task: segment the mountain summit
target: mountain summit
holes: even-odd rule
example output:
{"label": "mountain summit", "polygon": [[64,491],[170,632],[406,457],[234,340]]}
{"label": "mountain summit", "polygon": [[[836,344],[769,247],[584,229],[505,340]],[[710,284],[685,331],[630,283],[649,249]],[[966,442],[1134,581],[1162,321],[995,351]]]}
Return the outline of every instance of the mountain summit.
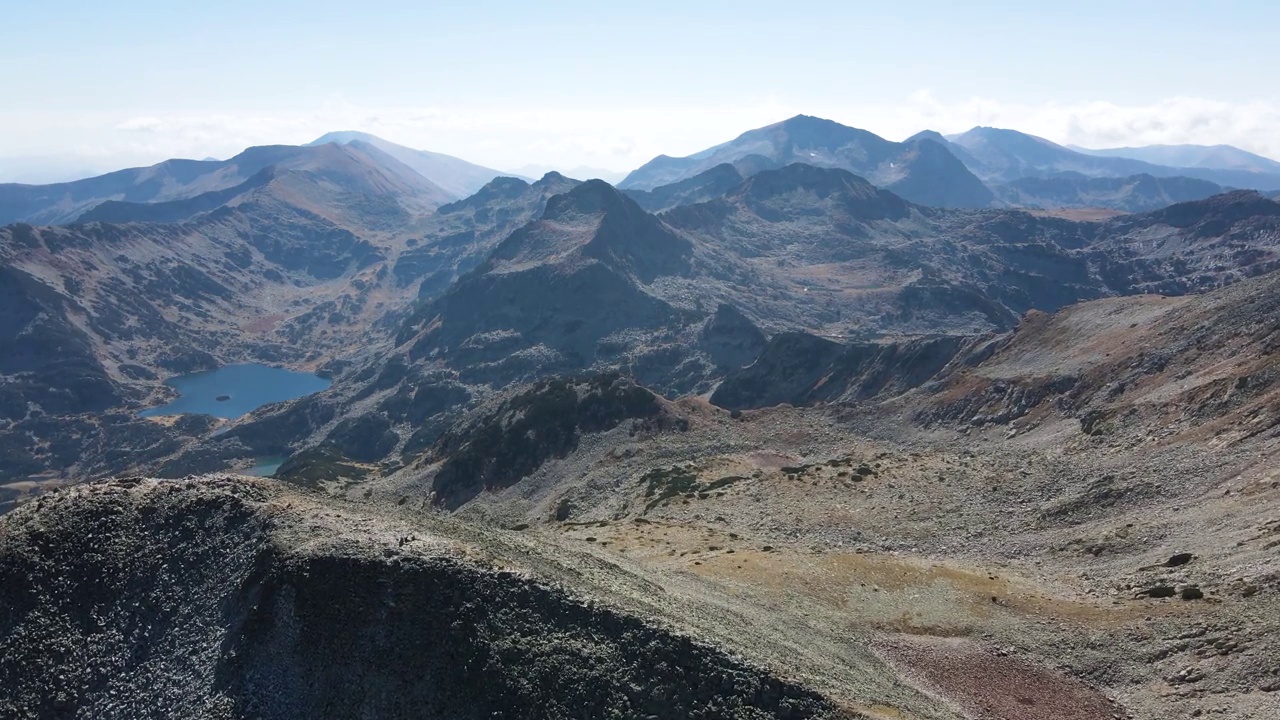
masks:
{"label": "mountain summit", "polygon": [[[251,147],[225,161],[168,160],[152,166],[127,169],[92,178],[51,185],[0,184],[0,225],[18,221],[36,224],[61,224],[75,221],[104,203],[113,201],[128,207],[114,207],[105,216],[90,219],[136,220],[159,219],[175,215],[180,217],[222,205],[249,189],[265,182],[264,170],[278,177],[288,174],[305,177],[308,185],[325,188],[331,193],[351,193],[413,197],[434,206],[452,199],[450,194],[392,156],[365,142],[340,147],[275,145]],[[184,207],[169,205],[175,201],[191,201]]]}
{"label": "mountain summit", "polygon": [[[957,207],[980,207],[989,205],[994,198],[982,182],[941,144],[926,138],[899,143],[886,140],[868,131],[846,126],[830,120],[804,115],[799,115],[782,122],[746,132],[729,142],[683,158],[660,156],[634,171],[619,186],[626,189],[649,190],[693,177],[723,163],[732,164],[745,174],[796,163],[847,170],[918,204]],[[751,166],[749,170],[739,166],[745,163]]]}
{"label": "mountain summit", "polygon": [[496,177],[510,174],[474,164],[449,155],[411,148],[391,142],[367,133],[355,131],[338,131],[325,134],[308,145],[314,146],[335,143],[343,145],[355,142],[366,143],[399,161],[458,198],[464,198],[474,193]]}

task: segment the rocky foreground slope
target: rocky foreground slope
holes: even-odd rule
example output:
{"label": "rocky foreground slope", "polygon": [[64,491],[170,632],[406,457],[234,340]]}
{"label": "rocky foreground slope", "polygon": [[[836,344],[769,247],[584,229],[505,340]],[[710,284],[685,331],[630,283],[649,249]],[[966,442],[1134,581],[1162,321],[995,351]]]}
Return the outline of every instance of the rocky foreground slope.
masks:
{"label": "rocky foreground slope", "polygon": [[852,718],[826,698],[652,620],[582,598],[513,564],[523,554],[551,569],[541,574],[590,573],[516,542],[501,558],[449,526],[390,513],[373,514],[291,493],[277,483],[207,476],[182,482],[125,480],[52,494],[6,517],[0,527],[0,716],[7,718],[449,718]]}

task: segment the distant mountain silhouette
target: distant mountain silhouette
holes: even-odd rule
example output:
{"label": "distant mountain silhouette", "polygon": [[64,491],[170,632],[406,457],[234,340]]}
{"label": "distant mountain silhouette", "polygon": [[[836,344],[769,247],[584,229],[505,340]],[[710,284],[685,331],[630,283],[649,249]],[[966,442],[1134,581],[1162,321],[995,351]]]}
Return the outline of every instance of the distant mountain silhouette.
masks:
{"label": "distant mountain silhouette", "polygon": [[625,189],[650,190],[693,177],[723,163],[735,164],[749,157],[761,169],[797,163],[844,169],[894,191],[910,201],[926,205],[950,207],[985,207],[995,199],[989,189],[942,145],[926,138],[900,143],[889,141],[867,131],[845,126],[829,120],[800,115],[785,121],[747,132],[732,141],[684,158],[660,156],[632,172],[619,186]]}
{"label": "distant mountain silhouette", "polygon": [[109,200],[92,208],[78,218],[76,222],[181,222],[219,207],[259,202],[269,196],[282,203],[314,214],[356,231],[384,227],[402,216],[426,214],[451,199],[451,195],[406,166],[367,143],[354,142],[347,145],[330,144],[308,148],[280,164],[268,166],[240,184],[187,198],[160,202],[134,202]]}
{"label": "distant mountain silhouette", "polygon": [[314,146],[330,143],[347,144],[353,142],[367,143],[404,164],[457,198],[461,198],[471,195],[496,177],[512,175],[464,161],[455,157],[439,153],[414,149],[387,141],[370,134],[356,131],[341,131],[328,133],[309,144]]}
{"label": "distant mountain silhouette", "polygon": [[167,207],[153,211],[119,207],[102,211],[123,219],[140,219],[152,212],[157,217],[181,216],[229,201],[236,194],[225,192],[244,184],[268,168],[296,172],[334,190],[385,193],[393,191],[421,197],[433,206],[453,197],[400,162],[370,146],[362,145],[347,149],[277,145],[253,147],[225,161],[169,160],[150,167],[129,169],[78,181],[49,185],[0,184],[0,223],[63,224],[74,221],[106,201],[137,204],[189,200],[208,193],[221,193],[184,208]]}
{"label": "distant mountain silhouette", "polygon": [[1136,159],[1086,154],[1035,136],[1013,130],[987,127],[976,127],[964,133],[947,136],[948,146],[977,176],[990,183],[1010,182],[1025,177],[1049,177],[1064,173],[1076,173],[1089,177],[1126,177],[1145,174],[1157,177],[1187,177],[1210,181],[1223,186],[1267,190],[1280,189],[1280,173],[1198,167],[1175,167],[1155,164]]}
{"label": "distant mountain silhouette", "polygon": [[1103,149],[1093,149],[1071,146],[1073,150],[1090,155],[1128,158],[1161,165],[1176,167],[1234,170],[1270,174],[1280,174],[1280,162],[1228,145],[1203,145],[1184,144],[1180,145],[1157,145]]}
{"label": "distant mountain silhouette", "polygon": [[1093,178],[1074,173],[1066,173],[1051,177],[1024,177],[994,188],[1000,199],[1020,207],[1053,209],[1062,208],[1108,208],[1129,212],[1138,212],[1162,208],[1175,203],[1203,199],[1223,192],[1224,188],[1212,182],[1186,177],[1171,177],[1159,178],[1146,174],[1122,178],[1101,177]]}
{"label": "distant mountain silhouette", "polygon": [[536,164],[528,164],[514,169],[516,177],[541,177],[548,173],[553,172],[572,178],[581,180],[600,179],[610,183],[615,183],[623,179],[627,173],[598,167],[578,165],[570,167]]}
{"label": "distant mountain silhouette", "polygon": [[642,207],[651,212],[658,212],[675,207],[703,202],[719,197],[738,185],[744,180],[744,176],[733,164],[723,163],[692,177],[650,190],[629,189],[622,191],[634,200]]}

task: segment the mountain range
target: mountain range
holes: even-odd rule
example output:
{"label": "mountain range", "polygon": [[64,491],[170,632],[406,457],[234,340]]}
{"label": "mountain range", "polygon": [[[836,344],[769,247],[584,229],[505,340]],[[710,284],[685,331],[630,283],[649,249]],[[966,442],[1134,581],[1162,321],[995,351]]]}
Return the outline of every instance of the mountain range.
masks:
{"label": "mountain range", "polygon": [[1074,173],[1090,177],[1125,177],[1144,174],[1159,177],[1186,177],[1208,181],[1226,187],[1266,190],[1280,189],[1280,172],[1264,164],[1261,170],[1237,168],[1234,162],[1226,163],[1229,167],[1216,167],[1202,163],[1198,166],[1170,166],[1154,164],[1118,153],[1097,154],[1080,152],[1035,136],[1013,130],[984,127],[976,127],[964,133],[946,136],[930,131],[919,133],[912,139],[928,139],[943,143],[977,175],[986,182],[1008,182],[1027,177],[1050,177],[1064,173]]}
{"label": "mountain range", "polygon": [[[469,195],[500,174],[448,156],[409,149],[357,133],[335,133],[307,146],[267,146],[250,148],[227,160],[171,160],[149,167],[124,170],[93,178],[51,185],[0,185],[0,223],[64,224],[101,217],[119,220],[130,219],[130,213],[140,213],[139,219],[179,219],[232,202],[243,193],[265,183],[268,176],[278,179],[291,173],[308,175],[332,193],[373,191],[394,193],[422,211]],[[103,215],[89,214],[107,202],[113,204],[102,210]],[[161,208],[139,206],[169,203]]]}
{"label": "mountain range", "polygon": [[[845,169],[918,204],[939,207],[1024,207],[1048,210],[1102,208],[1128,212],[1151,210],[1172,202],[1202,198],[1233,187],[1280,191],[1280,164],[1227,146],[1154,146],[1148,149],[1080,151],[1011,130],[977,128],[951,137],[927,130],[897,144],[868,132],[819,118],[797,116],[684,158],[661,156],[628,174],[618,184],[651,210],[710,196],[698,189],[722,190],[734,180],[794,162]],[[92,220],[175,222],[229,203],[268,181],[295,173],[329,174],[330,192],[368,185],[404,185],[402,196],[414,212],[429,212],[436,206],[470,196],[495,178],[506,174],[439,153],[413,149],[353,130],[327,134],[305,146],[263,146],[249,149],[228,160],[171,160],[149,167],[123,170],[92,178],[50,185],[0,184],[0,223],[64,224]],[[322,149],[331,144],[349,148],[345,157]],[[1186,160],[1187,166],[1154,164],[1134,156],[1176,163]],[[581,178],[605,175],[590,168],[581,168]]]}
{"label": "mountain range", "polygon": [[1089,149],[1076,146],[1068,146],[1073,150],[1091,155],[1127,158],[1164,166],[1226,170],[1236,170],[1275,175],[1280,173],[1280,162],[1227,145],[1210,145],[1156,145],[1102,149]]}
{"label": "mountain range", "polygon": [[[60,185],[0,188],[0,476],[0,717],[703,717],[951,720],[1275,715],[1280,680],[1269,650],[1279,638],[1280,442],[1280,211],[1265,163],[1231,153],[1163,155],[1187,166],[1087,154],[1013,131],[980,128],[949,138],[928,131],[900,144],[827,120],[799,115],[684,158],[657,157],[617,183],[547,171],[533,181],[346,131],[305,146],[254,147],[226,161],[173,161]],[[147,413],[179,393],[168,380],[241,363],[270,364],[324,376],[328,388],[231,418]]]}
{"label": "mountain range", "polygon": [[798,162],[823,167],[834,167],[848,170],[920,204],[953,207],[984,207],[993,201],[992,193],[951,154],[931,140],[914,140],[904,143],[891,142],[864,130],[844,126],[829,120],[801,115],[779,123],[744,133],[731,141],[684,158],[659,156],[632,172],[617,185],[623,189],[650,190],[690,178],[724,163],[732,164],[745,174]]}
{"label": "mountain range", "polygon": [[[449,222],[490,217],[500,207],[529,219],[500,241],[492,231],[434,236],[435,254],[406,250],[396,262],[395,281],[420,298],[367,340],[377,349],[330,390],[202,441],[158,466],[215,468],[239,458],[285,453],[318,441],[346,463],[417,461],[459,414],[500,390],[555,376],[618,371],[669,397],[708,392],[730,373],[769,351],[767,340],[796,332],[871,347],[915,338],[973,336],[1012,329],[1027,311],[1052,311],[1090,299],[1150,293],[1185,296],[1280,268],[1280,204],[1245,190],[1100,222],[1071,220],[1006,210],[939,209],[916,206],[843,170],[795,164],[755,174],[715,199],[651,215],[629,197],[601,181],[575,183],[550,176],[532,185],[500,180]],[[484,258],[466,270],[456,258]]]}

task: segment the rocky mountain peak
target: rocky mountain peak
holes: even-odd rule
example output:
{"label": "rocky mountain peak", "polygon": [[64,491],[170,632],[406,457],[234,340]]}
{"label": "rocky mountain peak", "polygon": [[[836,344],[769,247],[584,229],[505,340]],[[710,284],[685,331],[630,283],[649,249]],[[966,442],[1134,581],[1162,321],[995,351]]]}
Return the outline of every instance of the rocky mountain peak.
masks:
{"label": "rocky mountain peak", "polygon": [[628,213],[634,211],[643,212],[634,202],[627,198],[610,185],[602,180],[589,180],[562,194],[551,198],[543,215],[543,219],[552,221],[565,219],[574,215],[585,215],[611,213]]}
{"label": "rocky mountain peak", "polygon": [[909,143],[918,140],[927,139],[944,145],[948,142],[942,134],[933,130],[923,130],[908,138],[905,142]]}
{"label": "rocky mountain peak", "polygon": [[511,200],[517,198],[531,187],[530,183],[515,177],[496,177],[471,196],[440,207],[439,212],[448,214],[469,207],[477,207],[496,201]]}

